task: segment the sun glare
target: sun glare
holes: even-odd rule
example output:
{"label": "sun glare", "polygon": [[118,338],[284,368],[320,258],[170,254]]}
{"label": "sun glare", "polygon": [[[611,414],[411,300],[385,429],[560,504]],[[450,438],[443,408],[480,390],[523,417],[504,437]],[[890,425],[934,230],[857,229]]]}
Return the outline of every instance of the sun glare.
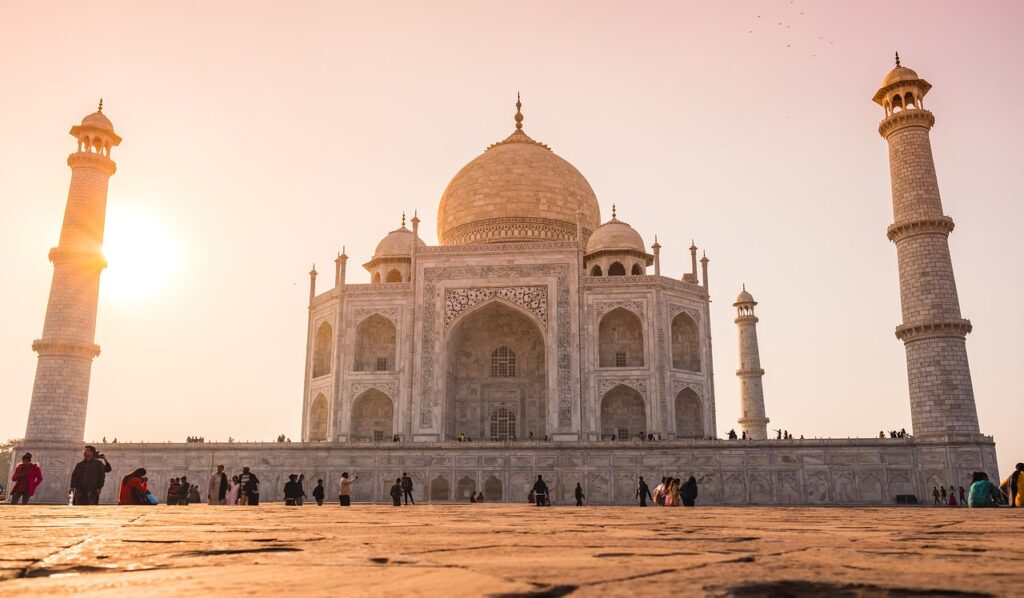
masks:
{"label": "sun glare", "polygon": [[180,254],[175,237],[165,223],[150,213],[130,209],[126,210],[110,209],[108,213],[104,236],[103,253],[109,263],[101,278],[101,290],[118,300],[137,300],[151,297],[166,287],[172,278],[179,263]]}

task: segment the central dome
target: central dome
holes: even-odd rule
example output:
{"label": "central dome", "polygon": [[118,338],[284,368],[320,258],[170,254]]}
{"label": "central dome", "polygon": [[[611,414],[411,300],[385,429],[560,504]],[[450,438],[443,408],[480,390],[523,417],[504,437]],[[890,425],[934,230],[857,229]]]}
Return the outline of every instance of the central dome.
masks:
{"label": "central dome", "polygon": [[517,130],[506,139],[489,147],[486,151],[461,169],[449,183],[442,196],[438,211],[438,238],[442,245],[576,240],[576,210],[582,211],[582,225],[586,237],[600,225],[600,212],[597,199],[590,185],[579,171],[544,145],[533,140],[521,130],[522,114],[517,112]]}

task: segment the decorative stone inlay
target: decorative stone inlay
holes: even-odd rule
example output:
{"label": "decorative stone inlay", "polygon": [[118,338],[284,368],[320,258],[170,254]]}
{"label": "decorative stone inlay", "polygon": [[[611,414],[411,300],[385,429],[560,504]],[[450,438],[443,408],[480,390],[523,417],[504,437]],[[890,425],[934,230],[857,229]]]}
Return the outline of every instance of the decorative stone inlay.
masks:
{"label": "decorative stone inlay", "polygon": [[[479,220],[461,225],[445,232],[442,242],[447,246],[483,243],[499,243],[513,241],[532,243],[534,239],[538,241],[576,241],[576,224],[557,220],[542,218],[516,217],[514,218],[499,218]],[[584,234],[588,238],[592,231],[584,229]]]}
{"label": "decorative stone inlay", "polygon": [[569,349],[571,338],[570,328],[569,265],[562,263],[549,264],[486,266],[460,266],[433,268],[425,268],[422,279],[423,289],[423,303],[420,310],[423,315],[420,375],[420,427],[433,428],[434,406],[434,381],[436,373],[435,339],[439,331],[436,321],[437,283],[441,280],[476,280],[487,278],[556,277],[556,298],[555,303],[556,333],[558,419],[559,428],[567,429],[571,426],[572,414],[571,374]]}
{"label": "decorative stone inlay", "polygon": [[395,306],[382,306],[380,307],[362,307],[353,309],[353,323],[357,324],[364,319],[372,315],[380,315],[390,320],[396,325],[401,307]]}
{"label": "decorative stone inlay", "polygon": [[379,283],[357,284],[347,284],[342,287],[344,292],[357,292],[380,291],[411,291],[413,287],[412,283],[399,283]]}
{"label": "decorative stone inlay", "polygon": [[672,382],[672,393],[673,399],[680,392],[686,388],[691,388],[703,401],[704,395],[704,388],[702,383],[689,382],[684,380],[674,379]]}
{"label": "decorative stone inlay", "polygon": [[693,319],[695,323],[700,324],[701,320],[701,314],[699,310],[695,308],[678,304],[669,304],[670,319],[673,319],[681,313],[685,313]]}
{"label": "decorative stone inlay", "polygon": [[605,378],[599,379],[597,384],[598,398],[602,397],[610,390],[620,385],[628,386],[639,392],[646,398],[648,394],[648,378],[632,377],[630,378]]}
{"label": "decorative stone inlay", "polygon": [[646,321],[646,301],[634,299],[629,300],[607,301],[595,302],[594,307],[594,312],[597,320],[600,320],[604,314],[618,308],[623,308],[636,314],[642,321]]}
{"label": "decorative stone inlay", "polygon": [[368,390],[375,389],[387,395],[394,401],[397,397],[397,383],[393,382],[370,382],[368,383],[353,383],[350,388],[350,395],[353,400],[360,396]]}
{"label": "decorative stone inlay", "polygon": [[526,287],[485,287],[450,289],[446,289],[445,302],[445,325],[446,331],[460,315],[470,308],[482,302],[495,297],[502,299],[526,309],[538,317],[542,323],[546,324],[548,309],[547,286],[528,286]]}
{"label": "decorative stone inlay", "polygon": [[[431,255],[461,253],[473,254],[486,253],[493,253],[497,254],[510,251],[521,252],[559,250],[578,250],[578,244],[574,241],[532,241],[528,242],[493,243],[474,245],[445,245],[421,247],[417,249],[417,255]],[[589,233],[584,229],[585,237]]]}

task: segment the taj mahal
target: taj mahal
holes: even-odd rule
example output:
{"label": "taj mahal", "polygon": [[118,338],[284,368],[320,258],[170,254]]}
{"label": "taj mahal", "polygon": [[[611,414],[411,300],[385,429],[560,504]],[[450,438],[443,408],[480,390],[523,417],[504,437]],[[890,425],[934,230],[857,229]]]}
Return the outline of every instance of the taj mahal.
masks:
{"label": "taj mahal", "polygon": [[[895,334],[905,344],[913,430],[908,438],[778,439],[770,438],[757,335],[756,300],[746,288],[723,292],[734,310],[740,360],[738,397],[716,397],[710,318],[713,301],[708,258],[691,242],[689,272],[661,272],[659,241],[645,238],[611,207],[610,218],[603,217],[597,196],[581,172],[525,130],[522,103],[517,98],[513,131],[460,169],[442,192],[436,215],[438,246],[422,241],[418,213],[384,236],[362,266],[372,277],[367,285],[346,282],[349,255],[340,252],[327,286],[310,270],[304,390],[301,398],[302,436],[299,443],[102,444],[118,476],[143,465],[155,489],[181,474],[204,480],[215,461],[234,472],[247,465],[261,476],[264,500],[276,500],[289,473],[300,472],[335,489],[342,470],[370,481],[356,487],[355,500],[384,500],[391,481],[408,471],[423,502],[464,501],[475,491],[492,501],[524,501],[537,474],[545,475],[556,502],[567,503],[578,481],[592,503],[631,503],[638,475],[653,481],[668,473],[697,477],[703,504],[892,504],[914,496],[923,501],[933,486],[969,482],[972,471],[997,472],[994,441],[980,432],[966,350],[971,324],[961,315],[947,239],[954,221],[943,212],[928,134],[936,118],[922,103],[932,86],[898,59],[873,97],[883,116],[877,129],[888,145],[894,218],[886,233],[896,247],[903,319]],[[83,441],[91,364],[99,352],[95,334],[107,185],[116,168],[110,152],[122,142],[102,107],[70,130],[78,146],[69,158],[71,185],[59,243],[49,254],[54,270],[43,333],[33,344],[38,363],[25,441],[14,450],[31,450],[48,475],[36,495],[42,501],[67,502],[67,482]],[[716,400],[739,401],[741,417],[736,423],[716,421]],[[101,499],[116,502],[116,485],[108,486]],[[721,439],[733,427],[741,438]]]}

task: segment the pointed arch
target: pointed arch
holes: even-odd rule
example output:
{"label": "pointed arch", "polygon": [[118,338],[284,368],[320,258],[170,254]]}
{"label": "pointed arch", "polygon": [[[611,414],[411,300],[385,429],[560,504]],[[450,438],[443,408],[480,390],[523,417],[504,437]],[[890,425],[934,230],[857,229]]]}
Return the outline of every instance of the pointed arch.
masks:
{"label": "pointed arch", "polygon": [[677,438],[695,438],[699,439],[704,437],[703,408],[700,398],[694,390],[688,387],[680,391],[675,398],[675,429]]}
{"label": "pointed arch", "polygon": [[315,337],[313,357],[313,367],[312,376],[317,377],[325,375],[330,373],[332,369],[332,359],[333,331],[331,325],[324,321],[317,329]]}
{"label": "pointed arch", "polygon": [[371,279],[371,283],[374,284],[380,284],[381,282],[381,277],[380,272],[374,272],[372,275]]}
{"label": "pointed arch", "polygon": [[503,500],[503,486],[502,481],[492,474],[484,483],[483,493],[486,500],[492,502],[497,502]]}
{"label": "pointed arch", "polygon": [[631,275],[643,275],[644,273],[639,263],[634,263],[631,269]]}
{"label": "pointed arch", "polygon": [[359,441],[381,441],[389,438],[393,435],[394,421],[394,410],[392,398],[375,388],[371,388],[362,394],[353,401],[350,426],[352,439]]}
{"label": "pointed arch", "polygon": [[620,307],[607,312],[601,320],[599,326],[599,367],[644,367],[644,360],[643,326],[639,317],[631,311]]}
{"label": "pointed arch", "polygon": [[402,282],[402,275],[400,271],[396,269],[391,269],[387,275],[386,282],[393,283]]}
{"label": "pointed arch", "polygon": [[446,501],[450,500],[450,488],[448,480],[443,476],[438,476],[430,482],[430,501]]}
{"label": "pointed arch", "polygon": [[601,269],[600,265],[595,265],[591,268],[590,275],[590,276],[597,277],[599,277],[603,275],[602,269]]}
{"label": "pointed arch", "polygon": [[395,324],[389,319],[379,314],[374,314],[360,321],[356,328],[356,339],[354,355],[354,371],[393,371],[395,367],[397,331]]}
{"label": "pointed arch", "polygon": [[318,393],[311,404],[308,413],[308,441],[313,442],[319,442],[326,441],[328,436],[328,428],[329,416],[328,403],[324,394]]}
{"label": "pointed arch", "polygon": [[611,264],[608,268],[608,276],[625,276],[626,272],[624,265],[617,261]]}
{"label": "pointed arch", "polygon": [[671,322],[672,368],[692,371],[700,371],[700,351],[699,330],[696,323],[690,315],[684,312],[675,316]]}
{"label": "pointed arch", "polygon": [[610,440],[613,436],[618,440],[626,440],[644,432],[646,428],[646,408],[643,396],[636,390],[628,386],[621,384],[607,391],[601,400],[601,418],[600,422],[602,438]]}

